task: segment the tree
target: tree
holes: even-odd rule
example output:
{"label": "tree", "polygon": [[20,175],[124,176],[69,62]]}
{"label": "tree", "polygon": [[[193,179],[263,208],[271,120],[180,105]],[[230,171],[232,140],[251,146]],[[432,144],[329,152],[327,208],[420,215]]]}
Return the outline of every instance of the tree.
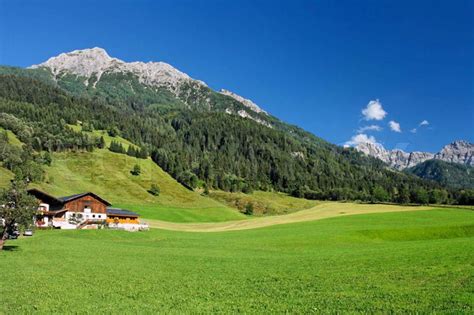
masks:
{"label": "tree", "polygon": [[120,135],[120,132],[117,127],[112,127],[107,130],[109,136],[111,137],[115,137]]}
{"label": "tree", "polygon": [[42,159],[44,164],[48,166],[51,166],[52,160],[51,154],[47,151],[43,154],[43,155]]}
{"label": "tree", "polygon": [[397,202],[403,204],[408,204],[410,201],[410,194],[409,190],[407,186],[403,186],[401,190],[400,190],[398,195]]}
{"label": "tree", "polygon": [[373,201],[376,202],[386,202],[389,198],[389,196],[387,192],[384,188],[380,186],[376,186],[373,191],[372,193]]}
{"label": "tree", "polygon": [[430,190],[428,194],[429,196],[429,203],[434,204],[442,204],[447,202],[447,199],[448,195],[446,190],[438,189],[432,189],[434,190]]}
{"label": "tree", "polygon": [[17,227],[26,227],[33,222],[33,217],[37,209],[37,202],[35,198],[27,193],[27,181],[13,180],[11,183],[9,188],[3,190],[0,194],[0,216],[3,220],[0,223],[1,238],[0,239],[0,250],[2,250],[4,244],[10,233],[16,230]]}
{"label": "tree", "polygon": [[98,141],[97,147],[100,149],[106,148],[105,147],[106,145],[105,140],[103,136],[101,136]]}
{"label": "tree", "polygon": [[132,175],[136,176],[140,175],[141,171],[141,169],[140,165],[136,164],[135,164],[131,171],[130,171]]}
{"label": "tree", "polygon": [[137,156],[137,152],[133,146],[131,145],[130,144],[127,150],[126,154],[130,156],[135,157]]}
{"label": "tree", "polygon": [[298,186],[291,191],[291,196],[298,198],[304,198],[305,192],[305,191],[304,187],[300,186]]}
{"label": "tree", "polygon": [[254,210],[253,208],[253,204],[251,203],[247,203],[245,207],[245,209],[244,213],[247,215],[253,215]]}
{"label": "tree", "polygon": [[142,147],[142,148],[136,150],[136,156],[137,158],[146,159],[148,157],[148,153],[147,149]]}
{"label": "tree", "polygon": [[413,194],[413,198],[412,198],[416,203],[423,204],[428,204],[429,202],[429,196],[427,191],[423,188],[418,188],[420,189],[415,190]]}
{"label": "tree", "polygon": [[203,195],[208,196],[210,192],[209,193],[209,188],[207,183],[204,183],[204,188]]}
{"label": "tree", "polygon": [[160,190],[157,184],[153,183],[150,188],[149,193],[155,196],[159,196],[160,192]]}

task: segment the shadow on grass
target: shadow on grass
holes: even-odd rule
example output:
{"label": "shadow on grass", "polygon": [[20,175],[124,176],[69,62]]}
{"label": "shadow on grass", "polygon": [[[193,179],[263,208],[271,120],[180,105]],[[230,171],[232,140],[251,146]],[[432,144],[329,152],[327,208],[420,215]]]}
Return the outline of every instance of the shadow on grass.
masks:
{"label": "shadow on grass", "polygon": [[17,245],[4,245],[2,251],[19,251],[19,246]]}

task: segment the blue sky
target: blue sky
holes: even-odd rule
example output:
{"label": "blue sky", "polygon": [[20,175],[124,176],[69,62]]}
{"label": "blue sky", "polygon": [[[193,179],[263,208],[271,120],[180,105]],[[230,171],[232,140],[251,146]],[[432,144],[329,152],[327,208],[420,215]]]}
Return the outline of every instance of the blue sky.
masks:
{"label": "blue sky", "polygon": [[[62,52],[98,46],[107,50],[110,55],[128,61],[165,61],[216,89],[225,88],[251,99],[268,111],[283,120],[298,125],[331,142],[339,144],[360,139],[359,132],[389,148],[399,147],[408,150],[437,151],[445,144],[457,139],[474,140],[474,1],[403,1],[374,0],[360,1],[123,1],[0,1],[0,64],[23,66],[39,63]],[[398,122],[401,133],[391,130],[389,121],[396,131]],[[374,126],[372,130],[361,131],[361,127]]]}

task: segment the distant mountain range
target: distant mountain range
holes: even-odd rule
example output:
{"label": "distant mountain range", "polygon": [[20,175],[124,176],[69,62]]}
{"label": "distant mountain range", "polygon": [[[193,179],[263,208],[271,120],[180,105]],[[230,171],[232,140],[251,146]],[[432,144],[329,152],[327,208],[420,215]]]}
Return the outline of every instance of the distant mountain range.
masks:
{"label": "distant mountain range", "polygon": [[377,158],[381,160],[397,170],[401,170],[415,166],[428,160],[432,160],[432,159],[461,164],[469,166],[474,166],[474,144],[463,140],[459,140],[445,146],[438,153],[420,152],[412,152],[408,153],[398,149],[392,150],[386,150],[380,144],[372,143],[361,143],[356,146],[357,150],[366,154]]}

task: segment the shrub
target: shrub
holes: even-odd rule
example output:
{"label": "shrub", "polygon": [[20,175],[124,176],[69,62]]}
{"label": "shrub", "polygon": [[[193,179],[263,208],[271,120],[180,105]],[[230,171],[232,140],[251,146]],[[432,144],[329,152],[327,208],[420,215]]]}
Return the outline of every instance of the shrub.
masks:
{"label": "shrub", "polygon": [[153,195],[155,196],[159,196],[160,192],[160,190],[158,186],[159,185],[153,184],[152,183],[150,190],[148,192]]}
{"label": "shrub", "polygon": [[136,176],[140,175],[141,171],[141,167],[137,164],[136,163],[131,171],[130,171],[132,175]]}
{"label": "shrub", "polygon": [[246,204],[244,214],[249,215],[253,215],[254,212],[254,208],[252,203],[247,203],[247,206]]}

